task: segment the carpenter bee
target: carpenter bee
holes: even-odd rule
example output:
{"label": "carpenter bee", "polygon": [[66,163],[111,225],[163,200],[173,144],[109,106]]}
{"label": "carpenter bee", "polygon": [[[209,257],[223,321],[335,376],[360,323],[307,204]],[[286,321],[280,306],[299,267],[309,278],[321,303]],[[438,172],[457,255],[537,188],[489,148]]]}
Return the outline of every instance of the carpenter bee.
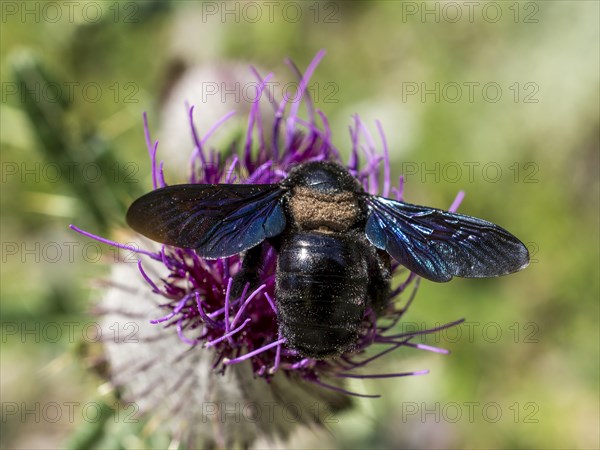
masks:
{"label": "carpenter bee", "polygon": [[522,242],[503,228],[478,218],[367,194],[358,180],[337,163],[320,161],[296,166],[283,181],[277,184],[192,184],[168,186],[151,192],[136,200],[127,211],[127,222],[132,228],[156,241],[177,247],[195,249],[200,256],[209,259],[223,258],[245,252],[240,272],[236,276],[234,284],[256,284],[266,240],[277,252],[276,286],[275,292],[279,327],[289,346],[303,356],[319,359],[339,355],[353,348],[367,307],[379,312],[387,306],[390,289],[390,256],[415,274],[436,282],[447,282],[453,277],[493,277],[508,274],[525,268],[529,261],[528,250]]}

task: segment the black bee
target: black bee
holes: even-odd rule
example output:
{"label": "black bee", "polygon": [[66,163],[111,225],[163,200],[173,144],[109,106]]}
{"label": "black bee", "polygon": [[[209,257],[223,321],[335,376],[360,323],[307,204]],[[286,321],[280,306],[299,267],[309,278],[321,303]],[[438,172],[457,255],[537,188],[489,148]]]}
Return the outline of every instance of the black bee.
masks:
{"label": "black bee", "polygon": [[135,230],[158,242],[178,247],[195,249],[200,256],[210,259],[222,258],[245,252],[242,267],[235,280],[237,286],[257,283],[265,240],[277,251],[276,294],[279,327],[289,346],[304,356],[319,359],[339,355],[353,348],[367,307],[380,312],[387,306],[390,288],[390,256],[419,276],[437,282],[447,282],[453,277],[495,277],[520,270],[528,265],[529,255],[526,246],[506,230],[492,223],[473,217],[406,203],[367,194],[359,182],[344,168],[332,162],[312,162],[297,166],[280,184],[252,184],[174,185],[153,191],[136,200],[127,212],[127,222]]}

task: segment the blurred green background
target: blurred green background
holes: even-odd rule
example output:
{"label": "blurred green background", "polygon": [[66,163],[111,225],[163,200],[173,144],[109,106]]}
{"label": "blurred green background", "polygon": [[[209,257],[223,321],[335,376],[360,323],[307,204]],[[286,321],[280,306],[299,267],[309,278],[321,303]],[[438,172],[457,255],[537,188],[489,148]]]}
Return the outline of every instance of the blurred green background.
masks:
{"label": "blurred green background", "polygon": [[[166,161],[167,182],[185,182],[185,160],[191,149],[185,117],[178,132],[169,122],[169,101],[182,101],[172,83],[196,68],[229,67],[211,72],[248,81],[250,63],[282,82],[295,78],[283,61],[288,55],[303,70],[321,47],[328,51],[311,82],[316,104],[330,119],[335,144],[347,155],[352,114],[358,113],[376,135],[375,119],[381,120],[390,145],[394,177],[406,175],[405,198],[411,202],[446,208],[461,188],[467,195],[459,211],[500,223],[528,244],[533,258],[529,269],[505,278],[488,280],[455,280],[445,285],[423,282],[404,326],[428,327],[465,317],[468,324],[425,340],[453,351],[449,356],[406,349],[389,356],[369,371],[394,372],[430,368],[431,374],[421,377],[352,383],[354,390],[384,394],[383,399],[358,401],[354,411],[338,416],[329,433],[300,433],[293,447],[456,448],[599,448],[599,3],[595,1],[501,2],[291,2],[286,4],[205,2],[109,2],[2,2],[1,45],[2,274],[1,278],[2,350],[1,354],[2,448],[60,448],[94,442],[111,447],[136,448],[165,445],[141,438],[138,428],[112,425],[112,441],[96,440],[103,430],[82,420],[81,405],[99,400],[99,380],[85,369],[89,360],[78,339],[102,290],[93,281],[106,276],[114,255],[107,246],[96,247],[66,228],[69,223],[106,236],[124,239],[124,211],[133,198],[151,188],[150,168],[144,143],[141,114],[147,110],[153,135],[160,137],[159,158]],[[198,122],[213,124],[216,112],[228,110],[216,94],[210,104],[195,100]],[[73,420],[65,414],[57,421],[47,405],[78,402]]]}

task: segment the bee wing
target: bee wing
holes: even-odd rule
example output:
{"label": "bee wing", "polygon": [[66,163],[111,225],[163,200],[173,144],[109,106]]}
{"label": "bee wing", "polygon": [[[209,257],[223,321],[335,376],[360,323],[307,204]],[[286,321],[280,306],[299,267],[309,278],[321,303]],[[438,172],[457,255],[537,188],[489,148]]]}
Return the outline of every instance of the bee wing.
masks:
{"label": "bee wing", "polygon": [[213,259],[234,255],[253,247],[267,238],[280,234],[285,228],[286,220],[281,200],[285,190],[275,184],[269,185],[219,184],[213,185],[190,184],[169,186],[151,192],[138,199],[132,204],[127,213],[127,222],[133,229],[158,242],[182,248],[194,248],[201,257]]}
{"label": "bee wing", "polygon": [[436,282],[447,282],[454,276],[463,277],[493,277],[508,274],[525,268],[529,262],[529,253],[524,244],[506,230],[490,222],[477,218],[374,196],[369,196],[367,201],[370,213],[365,230],[369,241],[376,247],[386,251],[399,262],[418,275]]}

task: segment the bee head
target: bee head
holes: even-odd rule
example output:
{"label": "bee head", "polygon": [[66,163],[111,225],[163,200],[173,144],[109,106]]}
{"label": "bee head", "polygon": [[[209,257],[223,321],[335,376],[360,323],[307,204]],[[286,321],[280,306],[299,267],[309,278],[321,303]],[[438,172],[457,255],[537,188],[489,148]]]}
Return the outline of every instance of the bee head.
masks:
{"label": "bee head", "polygon": [[344,168],[334,163],[318,161],[304,164],[292,170],[287,178],[282,182],[283,186],[288,187],[291,191],[288,202],[288,210],[295,222],[297,227],[302,230],[315,230],[326,233],[346,231],[354,227],[366,217],[366,208],[361,194],[365,192],[358,181]]}
{"label": "bee head", "polygon": [[305,187],[313,191],[324,194],[337,194],[345,192],[358,193],[364,192],[362,187],[358,181],[343,167],[335,163],[326,161],[318,161],[303,164],[293,169],[282,184],[289,187]]}

